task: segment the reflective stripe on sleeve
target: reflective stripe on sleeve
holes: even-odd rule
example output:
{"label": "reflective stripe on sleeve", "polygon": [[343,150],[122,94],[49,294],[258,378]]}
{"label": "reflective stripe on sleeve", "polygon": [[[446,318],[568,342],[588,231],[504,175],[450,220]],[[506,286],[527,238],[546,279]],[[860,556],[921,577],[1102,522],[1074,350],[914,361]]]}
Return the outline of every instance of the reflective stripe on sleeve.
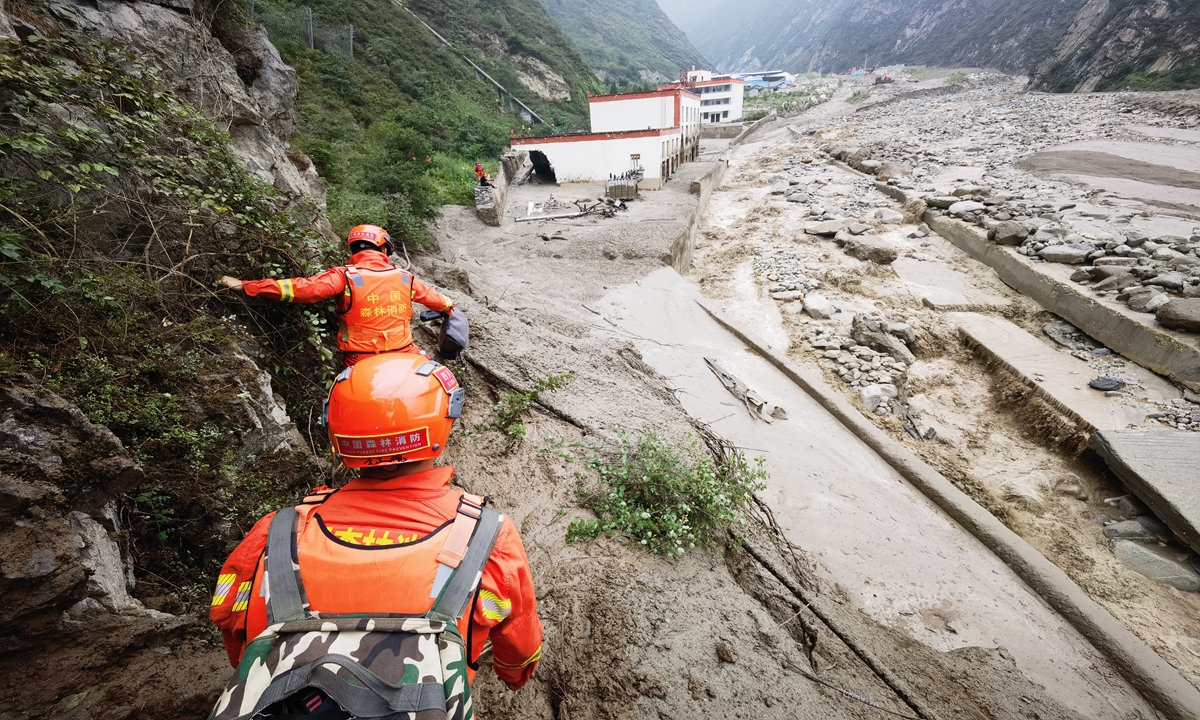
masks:
{"label": "reflective stripe on sleeve", "polygon": [[293,302],[295,298],[293,281],[289,279],[278,281],[281,294],[281,300],[288,302]]}
{"label": "reflective stripe on sleeve", "polygon": [[528,659],[522,663],[514,665],[507,664],[502,662],[497,659],[493,658],[493,664],[497,667],[508,669],[521,669],[531,664],[540,660],[542,655],[542,646],[539,646],[533,655]]}

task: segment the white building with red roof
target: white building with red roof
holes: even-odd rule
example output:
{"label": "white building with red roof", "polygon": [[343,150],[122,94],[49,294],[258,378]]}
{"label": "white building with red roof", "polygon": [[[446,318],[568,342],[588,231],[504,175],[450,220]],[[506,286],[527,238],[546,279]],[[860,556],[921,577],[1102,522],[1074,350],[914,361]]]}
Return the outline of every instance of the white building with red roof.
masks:
{"label": "white building with red roof", "polygon": [[640,188],[657,189],[673,175],[681,164],[698,158],[701,115],[700,96],[692,90],[681,86],[644,92],[589,96],[591,132],[542,137],[513,138],[510,143],[513,148],[528,152],[536,174],[543,179],[560,183],[581,182],[602,182],[631,171],[641,174]]}

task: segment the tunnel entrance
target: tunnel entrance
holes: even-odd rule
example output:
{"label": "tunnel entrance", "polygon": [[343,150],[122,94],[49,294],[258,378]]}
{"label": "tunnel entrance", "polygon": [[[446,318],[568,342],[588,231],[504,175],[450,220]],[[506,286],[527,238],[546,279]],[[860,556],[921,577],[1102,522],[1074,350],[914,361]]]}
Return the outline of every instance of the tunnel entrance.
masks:
{"label": "tunnel entrance", "polygon": [[548,159],[544,153],[537,150],[530,151],[530,160],[533,166],[533,176],[538,182],[552,184],[557,184],[556,175]]}

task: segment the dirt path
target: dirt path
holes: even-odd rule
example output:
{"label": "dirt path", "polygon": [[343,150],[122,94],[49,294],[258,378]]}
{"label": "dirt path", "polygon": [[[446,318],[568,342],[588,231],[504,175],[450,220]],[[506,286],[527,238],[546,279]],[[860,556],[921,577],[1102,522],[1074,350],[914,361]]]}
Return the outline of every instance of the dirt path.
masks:
{"label": "dirt path", "polygon": [[[799,363],[816,368],[881,427],[943,473],[1042,552],[1194,683],[1200,682],[1200,597],[1150,580],[1115,558],[1101,529],[1123,515],[1104,501],[1124,493],[1104,472],[1053,440],[1056,419],[1042,414],[1019,384],[962,341],[953,311],[977,310],[1025,329],[1045,343],[1049,352],[1061,352],[1084,383],[1101,370],[1134,371],[1118,358],[1106,364],[1077,359],[1045,338],[1040,328],[1054,318],[1001,283],[992,272],[935,235],[911,238],[917,224],[870,222],[870,234],[882,237],[900,249],[900,260],[882,265],[849,257],[833,240],[803,233],[810,205],[767,194],[773,175],[790,168],[813,203],[833,207],[846,216],[866,217],[879,207],[904,212],[864,175],[819,158],[823,138],[834,134],[844,143],[866,136],[900,133],[927,120],[918,114],[887,120],[837,120],[827,109],[792,120],[813,134],[798,136],[781,128],[737,149],[722,189],[712,196],[704,240],[696,252],[693,275],[706,295],[715,299]],[[848,384],[844,366],[811,342],[819,331],[849,338],[856,313],[911,326],[919,338],[912,345],[917,360],[887,378],[903,393],[883,414],[868,413],[858,387]],[[889,625],[921,628],[920,615],[908,615],[919,592],[908,598],[894,592],[879,598],[859,593],[863,609]],[[814,280],[839,312],[828,320],[816,320],[801,311],[801,303],[772,300],[768,293],[784,294]],[[1155,377],[1145,377],[1140,395],[1113,400],[1140,424],[1152,403],[1181,394]],[[964,117],[980,108],[982,90],[965,90],[960,102],[945,97],[930,113]],[[969,182],[997,169],[994,161],[945,168],[937,176]],[[953,140],[954,147],[984,143],[991,129],[966,123],[966,134]],[[1010,647],[1022,668],[1036,675],[1045,657],[1028,645],[1029,654]],[[933,426],[938,440],[921,442],[904,429],[904,414],[916,415],[921,431]],[[963,618],[956,633],[930,633],[926,641],[963,642],[972,632]],[[932,290],[960,296],[969,308],[949,302],[929,302]],[[830,547],[823,560],[837,568],[839,551]],[[922,524],[902,512],[901,526]],[[997,90],[996,103],[1008,102],[1010,97]]]}

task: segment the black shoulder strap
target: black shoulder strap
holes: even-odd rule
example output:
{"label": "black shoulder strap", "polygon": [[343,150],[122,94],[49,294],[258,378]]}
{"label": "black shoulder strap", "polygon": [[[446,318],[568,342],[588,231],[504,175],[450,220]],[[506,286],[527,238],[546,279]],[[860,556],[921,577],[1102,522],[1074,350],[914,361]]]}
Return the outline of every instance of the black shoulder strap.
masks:
{"label": "black shoulder strap", "polygon": [[461,561],[447,582],[434,605],[426,617],[430,619],[452,624],[463,615],[490,557],[499,533],[503,516],[495,509],[484,506],[475,532]]}
{"label": "black shoulder strap", "polygon": [[294,554],[296,547],[295,529],[297,513],[293,506],[279,510],[275,515],[269,530],[265,576],[267,587],[266,605],[269,624],[302,620],[307,618],[298,578],[298,568]]}

